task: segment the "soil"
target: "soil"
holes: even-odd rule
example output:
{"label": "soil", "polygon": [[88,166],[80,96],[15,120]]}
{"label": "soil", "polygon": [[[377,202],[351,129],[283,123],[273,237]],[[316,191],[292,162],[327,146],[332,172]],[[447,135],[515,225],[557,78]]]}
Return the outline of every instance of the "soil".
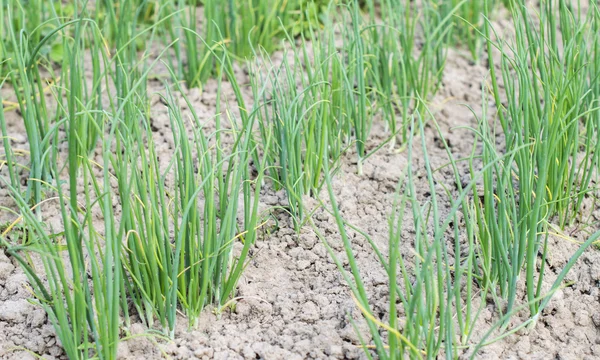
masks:
{"label": "soil", "polygon": [[[306,225],[298,236],[286,214],[274,212],[279,225],[257,243],[251,261],[240,281],[235,305],[218,313],[209,307],[204,311],[197,328],[189,330],[185,319],[180,317],[174,341],[168,342],[145,335],[145,328],[134,320],[129,330],[133,338],[120,344],[119,359],[152,359],[165,358],[188,359],[351,359],[365,358],[357,333],[349,320],[354,320],[363,337],[368,338],[368,331],[354,302],[346,282],[312,227]],[[485,359],[600,359],[600,253],[594,248],[585,252],[567,277],[573,284],[557,292],[534,329],[520,331],[483,348],[476,358]],[[349,222],[371,236],[385,254],[388,233],[387,219],[392,207],[394,191],[407,163],[407,152],[383,147],[365,162],[363,176],[356,175],[355,155],[351,151],[343,158],[340,172],[335,177],[334,188],[342,215]],[[14,260],[0,252],[0,359],[60,359],[65,357],[43,310],[29,303],[30,293],[25,276]],[[468,53],[452,49],[449,53],[443,87],[432,101],[430,107],[455,158],[468,157],[472,150],[474,135],[467,127],[476,125],[476,115],[481,114],[481,84],[489,73],[485,66],[471,61]],[[385,312],[387,296],[387,277],[370,246],[363,237],[351,232],[354,250],[374,312]],[[550,241],[550,258],[546,280],[548,287],[578,246],[557,236]],[[332,216],[320,208],[313,216],[315,227],[325,238],[339,258],[346,259],[337,226]],[[186,91],[195,109],[207,122],[214,115],[216,106],[216,81],[210,81],[202,91],[195,89]],[[448,159],[437,132],[430,127],[426,132],[426,141],[433,168],[444,165]],[[6,115],[13,146],[26,149],[27,143],[20,115],[10,110]],[[600,227],[600,210],[589,198],[586,210],[592,229],[570,229],[575,240],[583,240],[586,234]],[[165,137],[169,124],[162,105],[153,96],[152,117],[156,137]],[[268,186],[263,191],[261,205],[264,210],[286,203],[285,193],[272,191]],[[374,149],[387,135],[382,124],[375,123],[369,146]],[[454,187],[454,175],[449,171],[440,171],[436,176],[437,184]],[[482,311],[481,320],[482,329],[491,325],[496,314],[492,305]],[[0,187],[0,206],[15,208],[6,189]],[[167,159],[172,150],[166,137],[156,150]],[[164,92],[162,82],[150,81],[148,93]],[[15,219],[12,212],[1,210],[0,225]],[[427,184],[417,181],[419,198],[427,199]],[[416,153],[414,167],[416,172],[423,171],[423,160]],[[44,211],[50,221],[59,222],[49,205]],[[523,312],[513,320],[514,324],[525,321],[527,314]],[[459,170],[468,176],[468,167],[464,163]],[[11,92],[4,88],[3,95],[10,100]],[[238,68],[243,83],[248,76]],[[314,199],[307,199],[308,204],[319,205]],[[250,89],[245,89],[247,98],[251,100]],[[405,239],[411,235],[407,227]],[[232,90],[225,85],[225,94]]]}

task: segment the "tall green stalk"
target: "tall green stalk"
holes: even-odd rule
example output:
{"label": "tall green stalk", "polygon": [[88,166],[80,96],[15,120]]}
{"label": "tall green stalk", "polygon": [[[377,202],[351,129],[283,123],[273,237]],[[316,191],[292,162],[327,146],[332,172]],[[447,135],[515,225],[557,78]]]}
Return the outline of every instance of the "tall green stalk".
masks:
{"label": "tall green stalk", "polygon": [[[67,163],[82,162],[81,173],[83,186],[79,185],[80,177],[70,176],[67,183],[68,192],[63,191],[63,185],[57,181],[52,185],[58,196],[30,207],[18,189],[7,183],[11,195],[20,209],[24,231],[33,235],[30,242],[25,244],[15,244],[8,241],[6,232],[1,235],[2,247],[19,262],[29,279],[36,301],[46,312],[67,355],[73,359],[116,359],[117,347],[120,336],[120,324],[122,272],[119,257],[122,234],[116,227],[115,216],[110,197],[104,189],[110,189],[110,174],[106,166],[101,178],[102,186],[97,182],[93,164],[85,156],[82,160],[76,152],[69,152],[69,156],[77,159],[68,159]],[[50,228],[34,213],[36,207],[42,213],[43,202],[59,201],[63,230]],[[96,208],[105,220],[104,236],[94,227],[92,213]],[[58,137],[54,136],[51,144],[53,169],[60,169],[58,156]],[[69,135],[67,142],[69,148],[79,146],[78,139]],[[38,269],[32,260],[32,253],[41,258],[43,269]],[[105,160],[111,150],[110,146],[104,146]],[[54,173],[52,178],[59,179],[61,174]],[[99,243],[106,244],[100,252]],[[66,194],[75,194],[75,199]]]}
{"label": "tall green stalk", "polygon": [[[484,255],[486,286],[499,286],[501,296],[508,299],[507,313],[511,311],[515,304],[518,279],[522,268],[525,269],[527,297],[532,316],[539,312],[545,261],[547,254],[548,224],[555,220],[562,226],[570,224],[579,212],[583,196],[592,189],[592,181],[598,174],[598,143],[590,138],[597,139],[600,133],[597,98],[590,97],[597,89],[598,78],[595,53],[600,39],[597,31],[598,7],[593,8],[585,19],[571,12],[565,2],[544,1],[541,5],[540,26],[534,26],[532,16],[524,5],[512,2],[512,13],[516,30],[514,45],[501,40],[496,44],[488,39],[488,53],[498,49],[501,53],[501,75],[506,91],[500,92],[493,57],[489,56],[493,94],[498,108],[498,117],[506,145],[506,153],[514,154],[495,169],[489,169],[485,176],[483,204],[479,204],[480,238]],[[480,132],[484,139],[484,161],[493,161],[498,157],[494,139],[495,133],[482,119]],[[486,36],[491,39],[491,27],[486,24]],[[538,267],[538,254],[541,254],[541,268]],[[561,40],[557,37],[560,23]],[[507,97],[506,106],[501,100]]]}
{"label": "tall green stalk", "polygon": [[[408,144],[408,167],[400,180],[388,221],[388,252],[386,257],[370,237],[342,219],[337,210],[330,176],[326,175],[332,210],[337,222],[350,265],[350,274],[346,273],[340,261],[329,248],[330,252],[351,287],[357,304],[364,316],[373,337],[374,349],[380,359],[410,359],[436,358],[443,353],[447,359],[457,358],[461,354],[459,346],[469,344],[478,314],[475,310],[485,300],[485,293],[476,294],[471,285],[473,278],[472,262],[475,249],[474,232],[470,220],[471,213],[466,196],[473,185],[469,185],[456,196],[451,194],[436,194],[435,174],[428,157],[423,120],[417,114],[412,123]],[[361,271],[355,263],[352,245],[346,238],[347,226],[363,235],[373,249],[389,279],[388,323],[377,319],[370,308],[366,288],[361,276]],[[413,161],[413,150],[416,146],[415,133],[422,138],[427,183],[432,197],[425,203],[421,203],[417,198]],[[405,231],[404,227],[405,221],[412,221],[415,230],[413,242],[409,245],[401,241]],[[454,223],[453,238],[455,259],[450,259],[447,242],[452,240],[446,238],[451,223]],[[450,199],[451,208],[448,214],[442,217],[441,206],[442,195]],[[463,213],[466,229],[458,230],[459,210]],[[456,163],[448,149],[452,170],[458,175]],[[381,340],[380,331],[387,331],[387,345]],[[466,244],[462,244],[463,234],[468,238]],[[466,253],[466,258],[460,256]],[[402,319],[401,326],[398,319]]]}

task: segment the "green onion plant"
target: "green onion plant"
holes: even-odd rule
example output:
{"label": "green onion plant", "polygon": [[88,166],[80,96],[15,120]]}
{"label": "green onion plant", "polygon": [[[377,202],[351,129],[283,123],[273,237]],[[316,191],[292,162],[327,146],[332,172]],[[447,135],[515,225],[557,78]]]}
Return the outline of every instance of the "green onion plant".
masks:
{"label": "green onion plant", "polygon": [[[282,63],[276,66],[269,60],[267,54],[263,53],[262,59],[253,62],[250,69],[254,75],[251,80],[255,103],[254,107],[260,132],[260,143],[268,143],[268,138],[273,137],[274,144],[265,155],[268,173],[276,189],[283,188],[287,192],[289,210],[297,231],[305,221],[303,199],[305,195],[314,196],[318,193],[323,183],[322,175],[325,161],[332,164],[340,157],[343,145],[342,139],[347,138],[349,123],[347,113],[352,103],[348,97],[346,72],[340,55],[334,50],[332,38],[320,39],[315,35],[311,42],[313,54],[309,56],[309,48],[305,41],[300,41],[296,49],[284,52]],[[294,41],[289,37],[290,44]]]}
{"label": "green onion plant", "polygon": [[[484,13],[484,1],[474,0],[461,1],[459,0],[431,0],[432,8],[437,10],[441,19],[449,14],[452,16],[451,23],[454,29],[447,37],[447,45],[464,45],[470,52],[474,60],[479,59],[484,48],[485,40],[481,35],[483,31],[485,18]],[[499,7],[497,7],[501,3],[510,8],[510,0],[490,0],[491,9],[490,14]]]}
{"label": "green onion plant", "polygon": [[[31,206],[18,188],[3,179],[20,211],[20,217],[0,235],[2,246],[23,268],[33,290],[34,300],[46,311],[67,356],[74,359],[116,359],[117,346],[120,336],[123,274],[119,256],[122,240],[122,230],[117,223],[110,194],[106,189],[110,189],[111,174],[106,166],[99,178],[93,162],[75,152],[69,151],[67,165],[80,162],[80,176],[70,176],[64,185],[59,172],[52,173],[53,182],[47,185],[56,195]],[[58,202],[62,224],[62,229],[53,229],[40,218],[41,210],[49,202]],[[27,243],[15,243],[8,240],[8,233],[18,221],[29,235]],[[59,157],[58,136],[54,136],[50,144],[52,171],[64,168]],[[79,148],[81,144],[75,133],[67,131],[67,148]],[[92,214],[95,208],[105,221],[103,230],[95,227]],[[103,155],[106,160],[111,152],[109,138],[103,141]],[[66,130],[67,124],[63,121],[61,125]],[[41,260],[41,268],[35,260]]]}
{"label": "green onion plant", "polygon": [[[390,147],[395,147],[397,135],[401,135],[402,141],[407,141],[407,129],[410,115],[415,109],[426,115],[423,107],[426,101],[435,94],[441,85],[447,52],[447,38],[452,35],[454,13],[464,5],[466,1],[461,1],[451,7],[445,12],[441,12],[439,6],[431,2],[415,3],[391,0],[384,0],[379,3],[379,14],[374,1],[366,1],[367,16],[360,14],[360,3],[354,0],[350,5],[352,16],[352,33],[347,31],[348,45],[353,53],[350,73],[354,74],[357,107],[356,112],[352,115],[359,159],[359,171],[365,152],[364,146],[370,130],[371,112],[381,112],[391,133]],[[418,48],[417,39],[423,45]]]}
{"label": "green onion plant", "polygon": [[[539,25],[534,25],[533,16],[523,4],[512,2],[512,13],[516,31],[515,42],[499,40],[497,44],[491,41],[492,28],[487,24],[488,54],[497,49],[501,52],[501,73],[496,75],[493,57],[490,56],[492,92],[496,103],[498,124],[491,127],[482,119],[479,132],[483,143],[483,162],[488,163],[498,158],[501,151],[496,145],[496,129],[500,128],[505,142],[505,153],[512,155],[485,172],[484,188],[482,201],[476,201],[479,240],[481,247],[485,286],[499,289],[499,295],[507,301],[507,313],[514,307],[521,270],[525,270],[527,298],[532,316],[538,316],[540,308],[546,259],[548,255],[548,226],[555,221],[562,227],[571,224],[578,216],[584,196],[593,190],[593,184],[598,175],[598,138],[600,129],[598,99],[597,51],[600,39],[597,26],[599,13],[597,6],[593,6],[585,17],[571,11],[566,2],[542,1]],[[500,92],[499,77],[503,82],[506,91]]]}
{"label": "green onion plant", "polygon": [[38,59],[36,49],[40,48],[30,44],[29,36],[35,37],[24,30],[16,29],[12,26],[14,22],[25,26],[27,13],[19,2],[11,1],[1,7],[1,20],[4,25],[3,39],[1,47],[3,53],[11,56],[9,60],[2,61],[8,67],[8,77],[13,87],[20,90],[15,92],[17,102],[22,115],[29,143],[30,160],[29,165],[30,174],[27,184],[27,192],[25,199],[31,204],[39,203],[42,198],[43,182],[50,180],[50,162],[49,143],[51,136],[49,117],[44,94],[43,84],[37,63]]}
{"label": "green onion plant", "polygon": [[[191,125],[184,121],[172,93],[168,92],[165,99],[169,111],[175,151],[167,169],[161,171],[149,125],[142,130],[123,137],[123,159],[115,159],[125,170],[117,174],[128,236],[123,255],[124,266],[130,279],[127,285],[137,310],[150,327],[156,317],[167,334],[174,336],[177,309],[183,309],[192,327],[196,324],[201,311],[207,305],[223,306],[229,299],[241,274],[250,248],[255,241],[260,220],[257,207],[262,175],[255,181],[251,180],[249,169],[251,134],[246,128],[233,129],[235,140],[228,155],[220,144],[221,133],[226,130],[218,126],[210,136],[204,134],[205,129],[193,111]],[[234,254],[233,245],[241,241],[243,245],[242,254]],[[239,212],[243,212],[243,222],[238,222]],[[136,180],[130,185],[127,180],[128,176]]]}
{"label": "green onion plant", "polygon": [[[177,18],[177,25],[169,27],[170,36],[183,42],[177,48],[176,55],[180,75],[186,82],[188,87],[201,87],[209,77],[216,75],[219,64],[211,54],[218,51],[224,43],[230,54],[242,60],[251,58],[258,47],[270,54],[280,45],[280,41],[286,37],[286,32],[296,36],[308,30],[311,24],[319,19],[319,13],[327,7],[328,0],[307,1],[293,0],[233,0],[229,1],[211,0],[202,1],[202,9],[198,0],[187,1],[177,0],[173,7],[179,10],[180,14]],[[197,19],[200,9],[203,14],[203,28],[198,30]]]}
{"label": "green onion plant", "polygon": [[[330,174],[325,175],[329,192],[332,212],[336,219],[350,267],[348,274],[328,245],[330,252],[350,286],[357,305],[362,312],[371,332],[374,344],[362,344],[366,349],[373,348],[378,358],[387,359],[411,359],[434,358],[443,355],[447,358],[457,358],[462,352],[462,348],[472,342],[472,331],[485,295],[477,292],[474,286],[473,265],[475,250],[475,233],[470,221],[471,212],[466,196],[472,184],[463,190],[454,198],[448,189],[446,194],[437,194],[435,170],[431,167],[425,143],[424,121],[417,112],[410,128],[407,147],[409,164],[398,185],[388,223],[388,253],[384,255],[370,237],[343,220],[337,208]],[[371,308],[365,285],[360,274],[346,228],[351,228],[364,236],[373,249],[388,277],[389,292],[388,311],[383,319],[374,314]],[[419,146],[415,136],[421,136],[425,164],[426,178],[431,196],[429,200],[423,203],[418,200],[414,177],[417,170],[413,166],[413,151]],[[403,244],[404,224],[410,220],[415,229],[414,240],[410,245]],[[452,207],[448,215],[442,217],[441,202],[443,197],[447,197]],[[449,152],[451,166],[457,175],[456,162]],[[372,358],[370,351],[366,350],[367,357]],[[447,238],[450,233],[455,238]],[[454,242],[450,248],[448,242]],[[450,256],[452,250],[455,258]],[[459,223],[467,228],[459,227]]]}

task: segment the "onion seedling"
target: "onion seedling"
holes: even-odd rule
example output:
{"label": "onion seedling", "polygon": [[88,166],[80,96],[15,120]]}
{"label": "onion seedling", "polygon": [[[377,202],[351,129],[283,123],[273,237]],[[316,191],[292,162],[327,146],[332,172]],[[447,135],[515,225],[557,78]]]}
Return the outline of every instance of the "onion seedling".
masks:
{"label": "onion seedling", "polygon": [[[516,36],[513,43],[501,40],[494,44],[491,39],[492,27],[486,23],[486,35],[490,55],[496,47],[501,53],[501,77],[507,91],[500,93],[493,56],[489,56],[493,94],[498,110],[497,115],[504,137],[506,153],[515,153],[495,169],[489,169],[484,182],[484,203],[479,205],[479,235],[482,246],[486,286],[498,284],[501,296],[508,300],[507,312],[511,310],[516,299],[516,286],[522,267],[526,272],[527,298],[532,316],[538,314],[542,292],[548,237],[547,225],[556,217],[561,226],[568,225],[579,212],[583,196],[591,190],[592,180],[598,173],[599,144],[596,140],[600,134],[599,111],[597,96],[599,76],[595,65],[600,37],[597,28],[599,13],[596,5],[591,8],[586,19],[572,12],[565,2],[542,1],[539,26],[534,25],[533,17],[522,3],[512,2],[512,13]],[[494,128],[489,129],[482,119],[480,132],[484,143],[484,162],[498,158]],[[541,268],[537,263],[541,253]],[[486,13],[491,5],[487,2]]]}
{"label": "onion seedling", "polygon": [[[389,219],[388,253],[386,258],[374,242],[367,235],[343,220],[337,208],[330,175],[325,173],[331,204],[332,212],[336,219],[350,267],[350,275],[331,249],[327,247],[351,288],[357,304],[363,314],[373,338],[373,347],[380,359],[410,359],[435,358],[443,354],[448,358],[458,358],[461,347],[469,344],[472,331],[479,314],[476,310],[485,300],[485,293],[476,293],[473,288],[473,265],[475,251],[474,232],[470,220],[471,212],[466,198],[472,184],[463,190],[459,185],[460,194],[456,197],[447,194],[452,207],[448,215],[442,218],[440,204],[442,194],[436,194],[435,173],[430,164],[427,153],[423,120],[417,112],[410,128],[407,147],[409,165],[400,180]],[[389,310],[384,319],[377,318],[372,312],[364,283],[354,257],[353,248],[346,231],[348,226],[364,236],[373,249],[388,277],[389,283]],[[414,134],[418,131],[423,143],[426,178],[431,197],[425,204],[418,201],[414,178],[413,149],[417,147]],[[407,245],[402,241],[405,221],[412,221],[415,230],[414,241]],[[454,241],[454,260],[449,255],[448,241]],[[454,226],[453,239],[447,239],[451,222]],[[456,162],[449,153],[451,166],[457,175]],[[380,333],[380,329],[386,333],[387,345]],[[464,223],[466,227],[463,231],[459,230],[459,223]],[[467,242],[462,244],[463,234],[467,236]],[[463,220],[458,216],[461,210]],[[365,350],[370,358],[369,350]]]}
{"label": "onion seedling", "polygon": [[[217,129],[209,136],[186,96],[181,93],[191,112],[191,123],[186,123],[173,95],[168,89],[163,101],[167,105],[174,145],[174,153],[166,170],[161,170],[148,120],[141,130],[131,128],[124,134],[113,162],[121,170],[115,175],[118,179],[127,237],[123,263],[130,280],[126,285],[137,310],[148,326],[152,326],[154,319],[158,319],[166,334],[173,338],[178,308],[183,310],[192,328],[196,325],[201,311],[207,305],[223,306],[229,299],[244,268],[249,251],[256,238],[260,219],[258,211],[258,195],[263,178],[262,171],[254,182],[250,178],[249,163],[253,151],[252,130],[253,117],[239,127],[234,123],[231,130],[235,141],[229,149],[222,146],[220,138],[225,129],[221,127],[220,114],[217,114]],[[234,245],[241,241],[243,245],[241,254],[234,253]],[[239,212],[243,212],[243,223],[238,222]],[[221,68],[229,66],[222,58]],[[131,185],[128,181],[129,177],[135,179]],[[222,91],[219,84],[218,95]]]}

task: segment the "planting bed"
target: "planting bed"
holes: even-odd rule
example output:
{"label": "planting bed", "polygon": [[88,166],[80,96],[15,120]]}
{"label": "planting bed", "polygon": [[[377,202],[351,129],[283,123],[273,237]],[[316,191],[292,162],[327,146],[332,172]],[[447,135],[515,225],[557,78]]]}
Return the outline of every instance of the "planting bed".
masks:
{"label": "planting bed", "polygon": [[[222,310],[210,305],[203,310],[196,328],[190,329],[183,313],[179,311],[174,340],[148,330],[137,315],[133,315],[118,348],[117,357],[121,359],[360,359],[368,357],[361,347],[361,340],[371,343],[369,328],[346,281],[327,248],[339,258],[346,272],[350,269],[336,219],[329,211],[331,201],[325,185],[314,198],[304,194],[303,201],[311,219],[298,232],[285,208],[289,200],[284,190],[276,190],[268,180],[260,191],[259,208],[262,214],[271,214],[262,225],[233,299]],[[468,50],[458,47],[449,50],[441,88],[427,105],[439,126],[439,132],[430,121],[424,128],[424,137],[416,136],[414,144],[379,147],[390,135],[382,120],[376,117],[366,147],[368,151],[377,150],[362,163],[362,174],[357,174],[357,158],[354,146],[342,154],[332,184],[339,211],[345,221],[368,235],[383,254],[387,254],[389,243],[388,221],[400,180],[405,176],[411,146],[416,198],[424,204],[432,198],[421,139],[426,147],[431,168],[440,170],[433,174],[442,222],[446,219],[453,205],[443,194],[447,191],[453,196],[471,181],[469,163],[465,161],[456,162],[462,184],[457,185],[456,176],[449,166],[444,140],[455,159],[469,159],[474,149],[479,116],[483,116],[481,86],[490,84],[487,55],[474,62]],[[559,288],[533,326],[521,329],[483,347],[474,357],[481,359],[600,359],[600,252],[593,246],[584,251],[565,279],[567,286]],[[32,292],[28,279],[14,258],[0,251],[0,359],[60,359],[66,357],[44,310],[31,302]],[[549,290],[570,257],[580,246],[572,240],[583,242],[600,229],[600,208],[594,199],[597,191],[585,196],[581,209],[586,222],[576,222],[565,229],[568,238],[553,231],[548,240],[548,254],[542,288]],[[368,241],[357,231],[347,228],[357,265],[360,270],[373,315],[383,322],[387,321],[389,293],[388,276]],[[169,75],[162,63],[152,70],[146,90],[150,98],[150,120],[160,166],[166,167],[175,150],[170,131],[172,125],[164,102],[158,94],[166,94],[162,79]],[[183,89],[200,120],[206,123],[206,132],[213,131],[217,105],[234,107],[234,91],[228,82],[224,81],[220,100],[217,80],[209,79],[202,89]],[[475,344],[498,320],[498,310],[491,296],[474,311],[480,311],[471,337]],[[27,150],[29,146],[21,114],[17,109],[8,109],[5,113],[8,134],[14,148]],[[415,230],[410,211],[406,210],[400,245],[407,261],[416,260],[413,248]],[[56,229],[63,229],[58,201],[47,201],[41,207],[43,221]],[[246,65],[235,65],[235,74],[248,105],[255,102]],[[494,27],[506,33],[514,32],[505,9],[494,17]],[[18,210],[4,182],[0,190],[0,209]],[[509,329],[526,321],[530,315],[527,307],[510,319]],[[444,240],[453,248],[455,227],[464,228],[463,220],[451,225]],[[18,216],[8,211],[0,211],[0,225],[12,223]],[[15,101],[12,87],[6,84],[1,88],[3,100]],[[520,304],[526,301],[526,286],[520,282],[516,301]],[[191,114],[187,104],[174,92],[185,118]],[[491,98],[485,100],[489,117],[497,110]],[[279,50],[270,57],[277,65],[286,56]],[[461,359],[472,355],[471,349],[457,350]],[[96,213],[93,221],[102,229],[102,213]],[[100,164],[103,155],[97,150],[92,157]],[[0,167],[0,176],[7,176],[7,167]],[[93,74],[87,72],[85,76],[89,83]],[[236,245],[233,253],[238,254],[242,249]],[[66,145],[61,155],[66,156]]]}

